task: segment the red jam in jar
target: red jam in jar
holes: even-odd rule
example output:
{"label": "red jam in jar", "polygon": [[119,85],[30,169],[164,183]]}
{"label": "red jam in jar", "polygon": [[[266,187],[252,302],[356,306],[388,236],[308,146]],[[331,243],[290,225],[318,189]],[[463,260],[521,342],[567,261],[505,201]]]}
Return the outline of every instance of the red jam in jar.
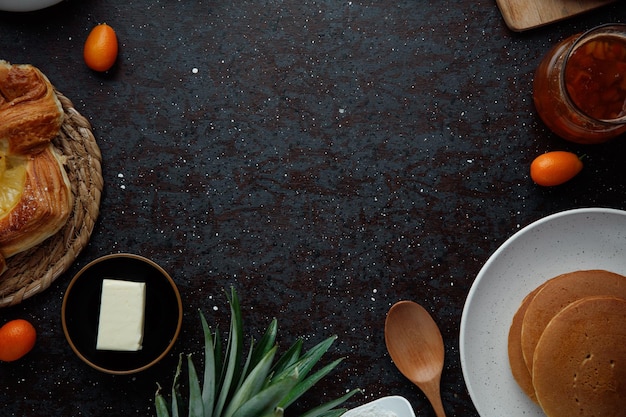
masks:
{"label": "red jam in jar", "polygon": [[535,75],[533,94],[535,105],[540,116],[544,122],[554,133],[570,141],[589,144],[606,142],[626,132],[626,25],[612,24],[595,28],[579,36],[573,36],[556,45],[546,56],[540,64]]}

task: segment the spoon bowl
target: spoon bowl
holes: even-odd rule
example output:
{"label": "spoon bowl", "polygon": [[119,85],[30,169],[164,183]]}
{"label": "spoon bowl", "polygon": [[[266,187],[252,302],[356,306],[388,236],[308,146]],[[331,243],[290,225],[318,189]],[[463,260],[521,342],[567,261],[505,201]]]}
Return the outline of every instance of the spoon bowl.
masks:
{"label": "spoon bowl", "polygon": [[433,407],[437,417],[446,417],[440,395],[440,382],[444,361],[444,346],[441,332],[429,313],[420,305],[411,301],[400,301],[393,305],[389,311],[385,323],[385,340],[388,352],[400,372],[423,391]]}

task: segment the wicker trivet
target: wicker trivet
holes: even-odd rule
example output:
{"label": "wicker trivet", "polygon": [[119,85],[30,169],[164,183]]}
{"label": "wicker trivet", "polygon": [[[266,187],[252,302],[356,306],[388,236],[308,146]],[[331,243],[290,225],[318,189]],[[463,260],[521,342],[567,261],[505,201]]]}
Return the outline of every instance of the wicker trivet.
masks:
{"label": "wicker trivet", "polygon": [[74,196],[74,207],[66,225],[56,234],[34,248],[7,259],[8,270],[0,276],[0,307],[16,305],[28,298],[47,289],[55,280],[69,268],[89,240],[99,213],[99,208],[103,184],[101,169],[101,153],[92,133],[90,123],[74,109],[72,102],[61,93],[56,92],[65,112],[65,118],[59,135],[53,140],[53,144],[67,159],[65,166]]}

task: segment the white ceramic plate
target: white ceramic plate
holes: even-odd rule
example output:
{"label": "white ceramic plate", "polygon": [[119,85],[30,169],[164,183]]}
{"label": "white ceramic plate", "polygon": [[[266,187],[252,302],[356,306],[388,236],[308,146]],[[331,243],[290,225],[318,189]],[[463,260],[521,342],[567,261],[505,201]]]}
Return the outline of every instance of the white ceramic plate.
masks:
{"label": "white ceramic plate", "polygon": [[53,5],[61,2],[63,0],[0,0],[0,10],[4,11],[19,12],[25,12],[39,10]]}
{"label": "white ceramic plate", "polygon": [[572,210],[554,214],[537,221],[522,229],[506,241],[488,260],[479,273],[469,292],[461,319],[460,340],[460,355],[463,374],[471,397],[477,410],[481,417],[545,417],[540,408],[524,395],[513,378],[509,366],[507,348],[508,331],[514,314],[525,296],[540,284],[553,277],[566,272],[588,269],[603,269],[626,275],[626,212],[617,210],[600,208],[589,208]]}
{"label": "white ceramic plate", "polygon": [[352,413],[364,410],[374,406],[379,408],[382,410],[390,411],[394,413],[399,417],[415,417],[415,415],[412,407],[408,400],[400,396],[390,396],[386,397],[383,397],[348,411],[346,415],[352,415]]}

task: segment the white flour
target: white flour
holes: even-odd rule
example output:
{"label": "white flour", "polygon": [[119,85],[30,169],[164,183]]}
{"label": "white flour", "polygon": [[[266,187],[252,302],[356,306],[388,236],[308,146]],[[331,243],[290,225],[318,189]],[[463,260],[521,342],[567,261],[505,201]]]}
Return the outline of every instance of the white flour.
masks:
{"label": "white flour", "polygon": [[382,409],[375,405],[370,405],[368,406],[363,406],[356,409],[351,410],[343,414],[342,417],[397,417],[396,413],[386,410]]}

